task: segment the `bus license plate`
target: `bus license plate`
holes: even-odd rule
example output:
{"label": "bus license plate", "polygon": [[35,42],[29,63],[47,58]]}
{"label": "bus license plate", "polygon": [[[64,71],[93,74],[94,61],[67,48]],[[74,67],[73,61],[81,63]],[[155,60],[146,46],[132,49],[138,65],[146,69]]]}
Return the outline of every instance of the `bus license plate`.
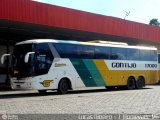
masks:
{"label": "bus license plate", "polygon": [[16,85],[16,88],[19,89],[22,87],[20,85]]}

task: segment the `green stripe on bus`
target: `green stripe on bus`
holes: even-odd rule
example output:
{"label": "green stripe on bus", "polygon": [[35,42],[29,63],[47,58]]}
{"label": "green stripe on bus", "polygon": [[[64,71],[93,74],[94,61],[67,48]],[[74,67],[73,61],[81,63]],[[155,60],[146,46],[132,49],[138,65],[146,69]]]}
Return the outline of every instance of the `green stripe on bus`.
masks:
{"label": "green stripe on bus", "polygon": [[86,87],[89,87],[96,86],[96,84],[93,78],[92,77],[92,76],[86,67],[82,59],[70,59],[73,65],[81,78]]}
{"label": "green stripe on bus", "polygon": [[87,61],[87,59],[83,59],[83,61],[89,71],[92,76],[92,77],[94,80],[97,86],[105,86],[105,83],[97,68],[93,61],[88,59]]}

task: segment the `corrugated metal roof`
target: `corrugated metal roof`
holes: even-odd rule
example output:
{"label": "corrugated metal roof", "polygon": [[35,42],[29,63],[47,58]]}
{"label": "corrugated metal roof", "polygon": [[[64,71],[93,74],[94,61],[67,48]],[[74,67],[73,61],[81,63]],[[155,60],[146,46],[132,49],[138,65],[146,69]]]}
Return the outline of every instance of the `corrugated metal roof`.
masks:
{"label": "corrugated metal roof", "polygon": [[0,19],[4,19],[14,21],[29,23],[35,24],[46,25],[52,27],[66,28],[68,29],[84,31],[98,33],[102,34],[119,36],[133,38],[147,41],[151,42],[160,42],[160,28],[144,24],[129,21],[117,18],[106,16],[95,14],[89,13],[87,12],[70,9],[56,6],[42,3],[40,3],[28,0],[0,0]]}

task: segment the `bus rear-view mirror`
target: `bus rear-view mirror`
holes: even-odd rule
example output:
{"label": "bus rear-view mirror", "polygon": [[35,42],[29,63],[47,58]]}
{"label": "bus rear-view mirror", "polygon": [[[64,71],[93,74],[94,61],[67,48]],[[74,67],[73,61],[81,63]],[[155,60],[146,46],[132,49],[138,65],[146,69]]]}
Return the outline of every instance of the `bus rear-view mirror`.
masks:
{"label": "bus rear-view mirror", "polygon": [[29,52],[25,55],[24,62],[27,63],[28,63],[30,55],[35,54],[35,52]]}
{"label": "bus rear-view mirror", "polygon": [[1,57],[1,64],[5,64],[4,63],[6,57],[12,55],[10,54],[3,54]]}

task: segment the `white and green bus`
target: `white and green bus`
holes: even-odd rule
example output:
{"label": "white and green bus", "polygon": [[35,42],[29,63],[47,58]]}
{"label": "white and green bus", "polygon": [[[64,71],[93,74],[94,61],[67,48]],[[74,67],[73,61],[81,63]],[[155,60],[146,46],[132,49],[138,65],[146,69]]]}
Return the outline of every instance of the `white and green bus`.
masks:
{"label": "white and green bus", "polygon": [[87,42],[69,41],[56,40],[46,39],[37,39],[33,40],[29,40],[17,43],[12,54],[4,54],[1,58],[1,62],[4,63],[6,56],[10,55],[11,67],[10,65],[11,79],[11,87],[14,89],[33,89],[37,90],[41,93],[44,93],[48,90],[57,90],[64,95],[69,90],[82,87],[94,87],[103,86],[109,88],[115,86],[125,86],[129,89],[138,89],[143,87],[147,84],[153,84],[157,83],[158,79],[158,69],[157,48],[153,47],[133,46],[96,43]]}

